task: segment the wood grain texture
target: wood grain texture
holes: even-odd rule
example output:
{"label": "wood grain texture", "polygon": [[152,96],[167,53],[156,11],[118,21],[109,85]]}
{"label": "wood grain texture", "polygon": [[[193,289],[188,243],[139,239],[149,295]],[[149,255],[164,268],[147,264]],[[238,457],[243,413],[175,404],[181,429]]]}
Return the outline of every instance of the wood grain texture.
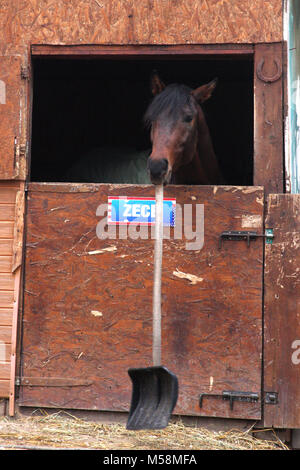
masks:
{"label": "wood grain texture", "polygon": [[0,380],[9,380],[10,378],[10,363],[9,361],[7,362],[1,362],[1,376]]}
{"label": "wood grain texture", "polygon": [[[11,378],[12,368],[12,344],[13,322],[13,310],[15,306],[16,292],[15,276],[12,272],[14,247],[16,213],[16,200],[20,183],[16,182],[0,181],[0,398],[12,396],[10,390],[14,385],[15,380]],[[16,329],[14,327],[14,334]]]}
{"label": "wood grain texture", "polygon": [[[155,196],[152,186],[113,185],[39,184],[31,183],[29,187],[27,225],[22,364],[23,375],[27,377],[62,377],[92,381],[91,386],[54,388],[48,387],[21,387],[19,403],[26,406],[38,406],[127,411],[130,403],[131,385],[127,372],[129,367],[144,367],[152,364],[152,316],[153,240],[127,239],[100,240],[96,235],[96,226],[100,219],[95,215],[98,204],[107,202],[108,195]],[[180,396],[175,412],[179,414],[260,419],[260,403],[236,403],[232,412],[227,401],[206,399],[203,408],[199,408],[199,393],[220,393],[224,390],[252,391],[260,394],[261,366],[262,240],[255,240],[248,249],[246,242],[224,242],[222,249],[218,249],[218,236],[224,230],[253,229],[254,219],[257,231],[262,231],[263,188],[170,186],[165,189],[165,197],[175,197],[180,204],[205,204],[205,239],[203,249],[196,251],[186,250],[186,239],[164,240],[162,288],[162,363],[179,376]]]}
{"label": "wood grain texture", "polygon": [[0,303],[1,307],[8,308],[12,308],[13,306],[13,299],[14,301],[13,291],[7,290],[0,290]]}
{"label": "wood grain texture", "polygon": [[14,300],[12,316],[11,339],[11,346],[9,374],[10,385],[9,394],[9,416],[14,416],[15,412],[15,382],[17,363],[17,337],[19,320],[18,316],[20,303],[20,298],[22,298],[20,290],[21,290],[21,267],[19,266],[14,268]]}
{"label": "wood grain texture", "polygon": [[82,58],[88,56],[91,58],[104,58],[108,55],[119,59],[123,58],[139,58],[140,56],[152,58],[152,56],[170,58],[177,58],[209,55],[211,57],[220,56],[232,59],[235,55],[239,58],[243,57],[250,56],[254,53],[254,46],[251,44],[193,44],[167,45],[163,46],[150,44],[152,45],[59,45],[31,45],[31,53],[34,58],[45,56],[59,57],[66,56],[70,57],[74,56]]}
{"label": "wood grain texture", "polygon": [[15,216],[14,211],[14,206],[13,204],[9,205],[8,204],[4,205],[0,203],[0,221],[14,221]]}
{"label": "wood grain texture", "polygon": [[21,62],[19,57],[0,57],[0,83],[2,89],[0,103],[0,179],[13,179],[17,176],[18,170],[17,165],[18,161],[15,155],[15,138],[17,142],[20,135],[20,117],[21,95],[21,78],[20,74],[21,66]]}
{"label": "wood grain texture", "polygon": [[14,287],[13,277],[9,274],[5,273],[0,273],[0,290],[9,290],[13,291]]}
{"label": "wood grain texture", "polygon": [[16,192],[19,187],[19,183],[15,182],[7,181],[1,181],[0,184],[0,203],[1,205],[6,204],[8,205],[15,204],[16,194]]}
{"label": "wood grain texture", "polygon": [[88,0],[13,0],[1,2],[0,19],[0,43],[5,50],[9,44],[153,44],[245,43],[274,42],[282,40],[282,0],[200,0],[196,2],[192,0],[138,0],[118,0],[114,1]]}
{"label": "wood grain texture", "polygon": [[23,248],[24,219],[25,207],[25,194],[23,184],[22,189],[16,193],[14,220],[13,247],[13,257],[12,272],[14,273],[20,267],[22,262]]}
{"label": "wood grain texture", "polygon": [[6,255],[6,256],[11,254],[12,252],[13,240],[9,239],[0,239],[0,256]]}
{"label": "wood grain texture", "polygon": [[0,238],[5,239],[13,239],[14,231],[14,222],[10,221],[0,221]]}
{"label": "wood grain texture", "polygon": [[9,393],[9,387],[10,383],[9,379],[0,379],[0,396],[1,398],[5,398],[8,397]]}
{"label": "wood grain texture", "polygon": [[278,392],[278,405],[265,405],[264,425],[282,428],[300,428],[300,324],[299,320],[300,314],[300,195],[272,194],[268,200],[266,227],[274,228],[274,244],[266,246],[265,265],[265,335],[264,358],[264,384],[265,392]]}
{"label": "wood grain texture", "polygon": [[266,194],[283,192],[284,182],[283,157],[283,87],[282,44],[265,44],[255,46],[255,54],[254,95],[254,171],[253,180],[255,185],[264,185]]}
{"label": "wood grain texture", "polygon": [[10,343],[11,339],[11,327],[9,326],[1,326],[0,324],[0,340],[1,342]]}
{"label": "wood grain texture", "polygon": [[12,269],[12,256],[10,255],[0,255],[0,272],[5,273],[11,273]]}
{"label": "wood grain texture", "polygon": [[12,322],[12,309],[10,308],[0,307],[0,325],[3,326],[11,326]]}

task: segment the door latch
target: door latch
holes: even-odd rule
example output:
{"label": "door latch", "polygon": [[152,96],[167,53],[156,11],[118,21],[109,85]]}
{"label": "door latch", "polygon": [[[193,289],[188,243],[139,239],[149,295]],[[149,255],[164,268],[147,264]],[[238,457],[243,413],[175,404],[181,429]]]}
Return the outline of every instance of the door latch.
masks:
{"label": "door latch", "polygon": [[219,249],[221,249],[223,240],[231,240],[235,241],[246,240],[247,244],[248,248],[250,245],[250,241],[254,240],[258,238],[265,238],[267,244],[272,244],[274,236],[273,229],[266,229],[264,234],[260,234],[254,231],[223,231],[219,237]]}
{"label": "door latch", "polygon": [[200,394],[199,401],[199,405],[201,409],[203,405],[203,400],[205,397],[208,398],[215,398],[219,399],[228,400],[230,405],[230,409],[233,410],[234,405],[234,401],[246,402],[250,403],[259,401],[259,396],[258,394],[254,392],[232,391],[223,391],[222,394],[212,394],[204,393]]}

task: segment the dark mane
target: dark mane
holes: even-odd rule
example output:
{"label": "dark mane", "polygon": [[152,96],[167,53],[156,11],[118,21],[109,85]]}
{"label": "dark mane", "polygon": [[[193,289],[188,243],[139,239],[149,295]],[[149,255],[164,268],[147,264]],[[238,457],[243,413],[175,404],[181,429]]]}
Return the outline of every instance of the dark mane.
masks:
{"label": "dark mane", "polygon": [[173,120],[177,120],[182,109],[186,105],[190,106],[192,102],[191,88],[181,84],[172,84],[167,86],[164,90],[153,99],[148,108],[144,116],[144,121],[147,126],[151,126],[152,123],[157,120],[159,116],[163,113],[167,118]]}

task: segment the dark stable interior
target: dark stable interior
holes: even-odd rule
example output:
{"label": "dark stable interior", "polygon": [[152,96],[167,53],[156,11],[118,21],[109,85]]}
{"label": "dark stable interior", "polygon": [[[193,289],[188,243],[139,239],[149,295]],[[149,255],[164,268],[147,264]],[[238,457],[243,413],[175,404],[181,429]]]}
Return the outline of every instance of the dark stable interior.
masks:
{"label": "dark stable interior", "polygon": [[206,83],[217,77],[218,85],[212,96],[203,106],[216,154],[227,185],[253,185],[253,61],[251,56],[238,56],[232,57],[212,56],[182,57],[123,58],[105,59],[71,59],[43,58],[33,59],[34,75],[32,121],[31,165],[30,180],[45,182],[68,182],[66,175],[69,167],[90,149],[104,145],[134,146],[138,150],[151,148],[148,129],[143,126],[143,116],[147,107],[151,100],[150,77],[153,70],[157,70],[165,84],[182,83],[194,88]]}

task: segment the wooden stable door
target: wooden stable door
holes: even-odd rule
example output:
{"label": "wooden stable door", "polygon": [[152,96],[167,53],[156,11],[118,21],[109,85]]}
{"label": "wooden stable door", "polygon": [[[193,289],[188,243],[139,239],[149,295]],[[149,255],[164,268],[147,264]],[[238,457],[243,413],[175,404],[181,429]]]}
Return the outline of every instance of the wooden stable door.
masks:
{"label": "wooden stable door", "polygon": [[300,288],[300,194],[271,194],[268,199],[266,223],[266,227],[273,227],[274,233],[274,241],[272,245],[267,245],[265,252],[265,279],[264,314],[265,321],[264,358],[264,426],[279,428],[300,428]]}
{"label": "wooden stable door", "polygon": [[[150,226],[140,239],[136,230],[130,227],[131,237],[123,237],[99,239],[95,228],[104,221],[98,206],[108,203],[108,197],[153,198],[153,186],[31,183],[28,190],[26,230],[26,253],[22,353],[19,405],[96,410],[129,411],[132,384],[127,373],[128,368],[150,366],[152,359],[152,311],[153,241],[150,237]],[[170,232],[170,238],[164,241],[162,292],[162,362],[179,377],[179,399],[174,413],[186,415],[260,419],[261,415],[263,237],[229,239],[223,231],[263,232],[264,193],[261,187],[168,186],[164,198],[177,198],[175,226]],[[199,235],[199,245],[187,246],[192,241],[192,230]],[[192,219],[184,210],[192,207]]]}

